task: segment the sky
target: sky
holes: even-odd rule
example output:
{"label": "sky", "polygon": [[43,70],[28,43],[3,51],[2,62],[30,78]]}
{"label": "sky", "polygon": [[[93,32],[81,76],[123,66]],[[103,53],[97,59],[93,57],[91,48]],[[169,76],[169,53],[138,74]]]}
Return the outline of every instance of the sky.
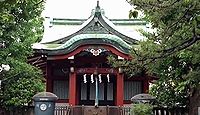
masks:
{"label": "sky", "polygon": [[[87,19],[91,14],[92,9],[96,8],[97,0],[46,0],[45,9],[42,14],[45,17],[60,18],[83,19]],[[125,1],[127,0],[99,0],[100,7],[105,10],[105,16],[109,18],[110,19],[128,19],[128,15],[129,11],[133,8],[130,4]]]}

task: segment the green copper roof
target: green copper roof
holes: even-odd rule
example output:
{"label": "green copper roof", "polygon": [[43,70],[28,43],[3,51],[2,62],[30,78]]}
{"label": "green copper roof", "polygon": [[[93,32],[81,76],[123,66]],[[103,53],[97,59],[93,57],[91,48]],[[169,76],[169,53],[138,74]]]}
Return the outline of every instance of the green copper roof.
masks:
{"label": "green copper roof", "polygon": [[61,46],[63,44],[45,44],[46,48],[49,49],[56,49],[56,48]]}
{"label": "green copper roof", "polygon": [[118,36],[110,34],[82,34],[75,36],[63,44],[40,44],[44,46],[42,49],[47,53],[50,55],[58,55],[66,53],[68,53],[74,50],[78,47],[82,45],[109,45],[114,47],[120,51],[128,54],[132,46],[128,44],[120,38]]}
{"label": "green copper roof", "polygon": [[106,40],[107,39],[118,43],[122,45],[120,46],[126,47],[124,48],[130,49],[131,47],[131,46],[122,40],[122,39],[115,35],[107,34],[82,34],[75,36],[69,40],[64,44],[56,48],[57,49],[63,49],[68,47],[72,45],[76,42],[80,40],[88,39],[91,38],[102,39]]}

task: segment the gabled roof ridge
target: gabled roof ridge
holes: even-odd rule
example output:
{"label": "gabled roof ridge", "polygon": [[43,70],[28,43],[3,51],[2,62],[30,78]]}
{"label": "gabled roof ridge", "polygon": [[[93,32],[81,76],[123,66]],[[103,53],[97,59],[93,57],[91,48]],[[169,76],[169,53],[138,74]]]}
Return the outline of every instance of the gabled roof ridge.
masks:
{"label": "gabled roof ridge", "polygon": [[[53,18],[53,20],[51,22],[58,20],[62,20],[73,21],[86,21],[87,19],[73,18]],[[111,19],[108,20],[112,21],[142,21],[147,22],[142,19],[138,18],[125,19],[127,18],[122,19],[118,19],[115,18]],[[91,17],[90,15],[89,19]],[[47,18],[49,18],[48,16]]]}
{"label": "gabled roof ridge", "polygon": [[[49,42],[45,42],[42,44],[57,43],[64,43],[68,40],[72,38],[77,35],[82,34],[84,34],[84,31],[87,31],[87,28],[90,27],[98,26],[97,22],[98,23],[104,28],[105,31],[106,29],[107,33],[115,35],[121,38],[127,42],[127,43],[131,44],[135,44],[137,40],[124,34],[118,30],[114,24],[104,15],[104,11],[100,8],[99,3],[99,1],[97,1],[97,5],[93,11],[91,15],[75,32],[65,37],[61,38],[60,39]],[[89,31],[94,31],[93,33],[95,33],[95,31],[96,30],[91,30]]]}
{"label": "gabled roof ridge", "polygon": [[134,42],[134,45],[137,40],[128,36],[129,35],[126,35],[117,28],[116,25],[113,24],[107,17],[103,16],[102,17],[104,22],[105,20],[105,25],[106,23],[108,27],[109,26],[112,30],[113,34],[117,35],[118,36],[122,37],[122,39],[123,39],[130,44],[133,44]]}
{"label": "gabled roof ridge", "polygon": [[65,38],[70,37],[70,38],[76,35],[76,33],[80,31],[88,24],[92,21],[93,17],[94,16],[90,16],[83,24],[80,24],[82,25],[78,28],[77,29],[75,32],[63,38],[61,38],[57,40],[52,41],[43,43],[43,44],[47,44],[56,42],[60,42],[64,41]]}

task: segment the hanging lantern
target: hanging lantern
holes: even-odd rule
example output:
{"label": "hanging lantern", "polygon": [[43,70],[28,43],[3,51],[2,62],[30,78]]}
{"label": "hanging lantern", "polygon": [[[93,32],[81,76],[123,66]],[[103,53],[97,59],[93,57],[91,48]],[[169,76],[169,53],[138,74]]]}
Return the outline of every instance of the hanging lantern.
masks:
{"label": "hanging lantern", "polygon": [[107,79],[108,83],[110,82],[110,78],[108,73],[107,75]]}
{"label": "hanging lantern", "polygon": [[70,72],[73,73],[74,73],[75,69],[74,71],[74,67],[70,67]]}
{"label": "hanging lantern", "polygon": [[91,76],[91,83],[94,83],[94,78],[92,73]]}
{"label": "hanging lantern", "polygon": [[99,83],[102,83],[101,74],[98,75],[99,79]]}
{"label": "hanging lantern", "polygon": [[119,71],[120,74],[123,73],[123,70],[120,66]]}
{"label": "hanging lantern", "polygon": [[87,74],[85,74],[83,75],[84,79],[83,78],[85,84],[86,82],[87,84],[87,79],[86,78]]}

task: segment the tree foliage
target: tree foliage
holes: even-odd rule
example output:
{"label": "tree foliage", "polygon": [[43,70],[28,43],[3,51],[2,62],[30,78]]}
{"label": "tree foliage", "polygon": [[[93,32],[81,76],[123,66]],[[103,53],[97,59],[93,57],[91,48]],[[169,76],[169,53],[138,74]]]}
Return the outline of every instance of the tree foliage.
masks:
{"label": "tree foliage", "polygon": [[131,108],[131,115],[153,115],[153,112],[152,114],[153,110],[153,106],[149,104],[146,104],[140,103],[138,104],[133,104]]}
{"label": "tree foliage", "polygon": [[27,63],[27,57],[31,56],[33,52],[31,45],[32,43],[36,42],[42,38],[43,28],[42,23],[43,19],[40,15],[43,9],[43,1],[37,0],[1,0],[0,3],[0,42],[5,44],[5,47],[0,49],[0,64],[9,64],[11,68],[9,72],[0,72],[0,78],[3,82],[2,83],[3,89],[0,90],[1,91],[0,98],[0,102],[2,106],[14,106],[12,105],[19,106],[24,105],[30,103],[32,96],[37,92],[43,90],[44,85],[43,87],[41,72],[37,69],[28,64]]}
{"label": "tree foliage", "polygon": [[[191,97],[194,92],[200,85],[200,51],[200,11],[200,5],[199,0],[127,0],[134,8],[136,10],[142,11],[144,15],[144,19],[152,25],[153,32],[149,32],[141,31],[147,40],[139,42],[140,48],[132,49],[131,54],[133,58],[131,60],[120,62],[119,61],[114,64],[114,66],[123,66],[126,71],[133,76],[137,73],[143,72],[148,74],[159,78],[155,84],[152,89],[152,94],[156,96],[162,106],[171,106],[169,107],[188,105],[189,98]],[[116,60],[110,57],[111,62]]]}

